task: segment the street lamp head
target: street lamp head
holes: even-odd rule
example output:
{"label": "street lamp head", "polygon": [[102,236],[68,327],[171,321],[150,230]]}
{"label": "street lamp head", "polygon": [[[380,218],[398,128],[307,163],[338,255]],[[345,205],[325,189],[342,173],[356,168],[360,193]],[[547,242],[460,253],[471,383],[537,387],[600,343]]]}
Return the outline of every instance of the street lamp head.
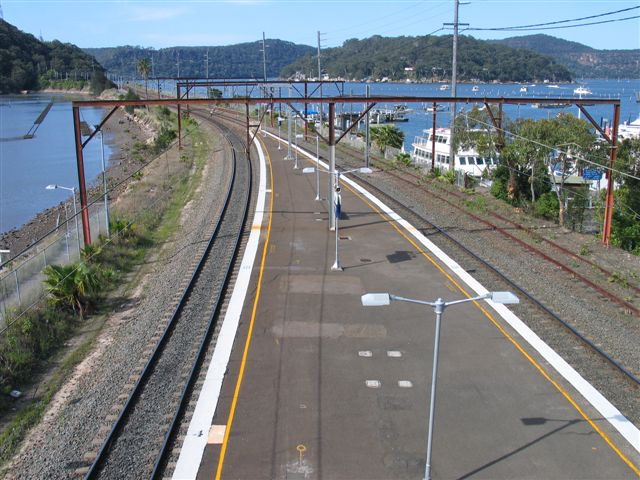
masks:
{"label": "street lamp head", "polygon": [[496,303],[503,304],[518,304],[519,300],[516,295],[509,291],[502,291],[498,292],[490,292],[490,296],[489,299]]}
{"label": "street lamp head", "polygon": [[363,306],[382,306],[389,305],[391,301],[391,297],[390,297],[389,293],[368,293],[361,296],[361,301]]}
{"label": "street lamp head", "polygon": [[303,168],[302,172],[305,174],[311,173],[315,173],[316,169],[315,167],[307,167]]}
{"label": "street lamp head", "polygon": [[44,187],[48,190],[52,190],[57,189],[58,186],[54,184],[51,184]]}

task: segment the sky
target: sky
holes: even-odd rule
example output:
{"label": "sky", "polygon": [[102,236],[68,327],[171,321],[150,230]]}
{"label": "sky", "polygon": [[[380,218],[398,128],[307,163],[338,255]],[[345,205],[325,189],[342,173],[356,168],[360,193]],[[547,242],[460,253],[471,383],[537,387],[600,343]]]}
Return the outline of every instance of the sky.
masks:
{"label": "sky", "polygon": [[[177,46],[216,46],[261,40],[263,31],[267,38],[276,38],[300,44],[317,46],[317,31],[321,32],[321,48],[339,46],[347,39],[378,35],[394,37],[404,35],[451,34],[451,27],[442,24],[453,22],[454,0],[164,0],[0,0],[4,19],[22,30],[47,40],[56,39],[83,47],[103,47],[129,45],[158,48]],[[468,0],[460,1],[459,18],[461,33],[481,39],[496,39],[542,33],[581,43],[597,49],[640,49],[640,18],[561,29],[518,31],[491,31],[474,29],[510,27],[562,21],[598,15],[624,9],[633,10],[575,22],[557,23],[555,27],[640,16],[640,0]]]}

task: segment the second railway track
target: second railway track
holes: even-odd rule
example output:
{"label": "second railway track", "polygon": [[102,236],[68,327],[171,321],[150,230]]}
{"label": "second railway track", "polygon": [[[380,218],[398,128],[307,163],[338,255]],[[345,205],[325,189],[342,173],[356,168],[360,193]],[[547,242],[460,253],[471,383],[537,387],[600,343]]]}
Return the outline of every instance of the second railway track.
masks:
{"label": "second railway track", "polygon": [[252,177],[251,166],[244,152],[244,144],[227,126],[217,124],[233,151],[234,170],[223,209],[217,221],[212,222],[209,236],[193,274],[152,354],[146,364],[124,406],[100,449],[85,478],[156,478],[160,475],[165,454],[170,438],[177,427],[209,340],[214,328],[222,297],[228,285],[246,225],[251,197]]}

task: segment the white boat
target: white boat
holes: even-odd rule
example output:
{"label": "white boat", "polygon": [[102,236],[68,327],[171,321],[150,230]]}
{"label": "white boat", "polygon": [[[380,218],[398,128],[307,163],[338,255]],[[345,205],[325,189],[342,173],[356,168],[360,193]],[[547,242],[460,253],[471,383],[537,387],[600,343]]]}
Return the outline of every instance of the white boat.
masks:
{"label": "white boat", "polygon": [[413,111],[413,110],[402,104],[396,104],[393,109],[376,109],[371,111],[371,122],[378,124],[383,123],[406,122],[410,120],[406,116]]}
{"label": "white boat", "polygon": [[581,86],[575,89],[574,90],[574,94],[581,95],[585,95],[592,94],[592,91],[585,87]]}
{"label": "white boat", "polygon": [[442,84],[444,85],[441,85],[439,89],[442,91],[449,90],[450,88],[451,87],[447,84]]}
{"label": "white boat", "polygon": [[[447,111],[449,109],[443,104],[436,104],[435,109],[436,113],[437,112]],[[425,111],[431,113],[435,112],[434,111],[434,108],[432,104],[431,106],[425,107]]]}
{"label": "white boat", "polygon": [[[464,172],[475,177],[481,177],[483,173],[487,168],[492,169],[499,163],[494,159],[480,156],[476,150],[472,148],[459,151],[455,156],[455,170]],[[411,158],[415,165],[427,169],[431,169],[432,161],[432,151],[434,144],[432,141],[432,129],[425,129],[422,136],[416,136],[412,144],[413,150],[411,154]],[[435,156],[434,166],[441,169],[450,169],[450,128],[438,128],[435,132]]]}
{"label": "white boat", "polygon": [[479,92],[480,88],[479,90],[479,86],[475,85],[477,86],[473,86],[472,88],[472,92]]}
{"label": "white boat", "polygon": [[636,138],[640,139],[640,116],[639,118],[629,123],[625,122],[619,125],[618,129],[618,133],[619,137],[623,139],[628,138]]}
{"label": "white boat", "polygon": [[528,88],[525,86],[523,86],[518,90],[522,93],[526,93],[528,92]]}
{"label": "white boat", "polygon": [[556,89],[560,88],[559,86],[554,84],[555,85],[547,85],[547,88],[552,88]]}

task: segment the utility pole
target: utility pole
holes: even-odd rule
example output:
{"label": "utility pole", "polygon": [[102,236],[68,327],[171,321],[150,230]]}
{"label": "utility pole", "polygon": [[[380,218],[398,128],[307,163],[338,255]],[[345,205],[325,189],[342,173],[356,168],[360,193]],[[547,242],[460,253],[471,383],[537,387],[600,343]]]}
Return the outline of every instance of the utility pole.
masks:
{"label": "utility pole", "polygon": [[180,78],[180,59],[179,50],[176,50],[177,58],[177,78]]}
{"label": "utility pole", "polygon": [[[446,26],[453,25],[453,42],[452,65],[451,90],[451,97],[457,97],[457,55],[458,33],[459,21],[458,23],[459,0],[454,0],[454,20],[453,24],[443,24]],[[456,113],[456,103],[451,103],[450,152],[450,169],[454,170],[455,168],[454,130]],[[465,26],[469,24],[461,24]]]}
{"label": "utility pole", "polygon": [[266,49],[265,38],[265,34],[263,31],[262,36],[262,43],[263,63],[263,79],[266,83],[267,78],[266,67]]}
{"label": "utility pole", "polygon": [[318,80],[322,80],[321,73],[321,59],[320,61],[321,53],[321,33],[319,30],[317,33],[317,56],[318,76]]}
{"label": "utility pole", "polygon": [[[317,57],[318,77],[318,81],[322,82],[321,67],[321,32],[317,30]],[[323,119],[323,108],[322,101],[320,101],[319,106],[320,131],[322,133]],[[322,89],[322,83],[320,83],[320,97],[322,98],[323,94]]]}
{"label": "utility pole", "polygon": [[206,78],[208,81],[209,77],[209,48],[207,48],[206,52],[205,63],[205,68]]}

